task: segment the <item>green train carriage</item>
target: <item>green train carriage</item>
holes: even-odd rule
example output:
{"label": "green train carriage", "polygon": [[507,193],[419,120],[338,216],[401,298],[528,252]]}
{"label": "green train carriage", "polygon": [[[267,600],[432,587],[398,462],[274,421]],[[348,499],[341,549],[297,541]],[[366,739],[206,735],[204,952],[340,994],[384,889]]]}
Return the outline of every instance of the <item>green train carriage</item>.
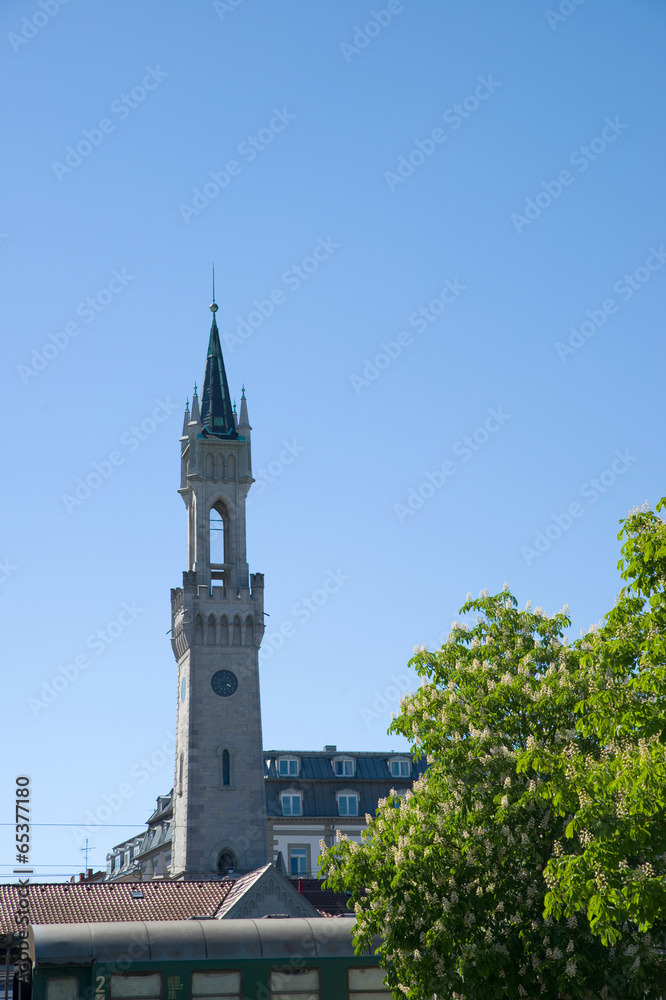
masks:
{"label": "green train carriage", "polygon": [[386,989],[376,956],[370,950],[359,956],[354,953],[351,934],[353,921],[347,918],[265,919],[195,919],[176,921],[35,925],[30,930],[30,956],[32,964],[32,1000],[389,1000],[391,995]]}

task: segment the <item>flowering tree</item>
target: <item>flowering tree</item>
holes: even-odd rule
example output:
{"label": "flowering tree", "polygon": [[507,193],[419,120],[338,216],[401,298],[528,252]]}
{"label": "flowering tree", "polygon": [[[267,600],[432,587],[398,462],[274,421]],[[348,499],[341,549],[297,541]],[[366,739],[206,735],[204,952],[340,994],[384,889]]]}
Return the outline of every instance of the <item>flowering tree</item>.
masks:
{"label": "flowering tree", "polygon": [[656,515],[642,510],[625,521],[624,576],[629,582],[602,627],[569,646],[563,632],[570,623],[566,610],[549,619],[540,608],[520,610],[509,591],[465,603],[461,614],[477,613],[474,625],[455,623],[445,645],[437,652],[419,651],[411,662],[423,679],[422,688],[405,698],[390,731],[408,736],[416,752],[427,754],[429,769],[404,797],[394,793],[381,803],[360,845],[343,838],[323,855],[322,868],[330,887],[349,891],[357,913],[356,942],[365,948],[378,933],[389,986],[414,1000],[455,997],[464,1000],[525,997],[625,1000],[658,990],[664,962],[655,944],[653,924],[664,911],[666,757],[661,735],[666,717],[666,629],[664,596],[666,528]]}

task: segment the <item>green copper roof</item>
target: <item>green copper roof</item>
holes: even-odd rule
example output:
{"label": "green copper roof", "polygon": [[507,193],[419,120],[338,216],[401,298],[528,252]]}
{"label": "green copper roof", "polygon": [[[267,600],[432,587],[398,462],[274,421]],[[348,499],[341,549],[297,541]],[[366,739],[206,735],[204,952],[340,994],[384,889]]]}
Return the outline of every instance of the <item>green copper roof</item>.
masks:
{"label": "green copper roof", "polygon": [[228,385],[214,309],[207,355],[205,372],[201,396],[201,422],[209,433],[228,438],[237,438]]}

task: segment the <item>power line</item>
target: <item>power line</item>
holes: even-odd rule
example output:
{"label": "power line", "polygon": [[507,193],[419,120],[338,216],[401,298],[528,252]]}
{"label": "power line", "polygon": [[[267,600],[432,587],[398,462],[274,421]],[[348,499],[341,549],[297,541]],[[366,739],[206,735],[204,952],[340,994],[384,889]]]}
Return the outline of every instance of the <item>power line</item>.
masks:
{"label": "power line", "polygon": [[[30,823],[31,827],[39,826],[42,827],[83,827],[92,825],[95,829],[100,828],[130,828],[128,827],[144,828],[148,825],[147,823],[137,824],[131,823],[119,824],[96,823],[92,824],[83,822],[77,823]],[[10,823],[0,822],[0,826],[15,826],[17,823]]]}

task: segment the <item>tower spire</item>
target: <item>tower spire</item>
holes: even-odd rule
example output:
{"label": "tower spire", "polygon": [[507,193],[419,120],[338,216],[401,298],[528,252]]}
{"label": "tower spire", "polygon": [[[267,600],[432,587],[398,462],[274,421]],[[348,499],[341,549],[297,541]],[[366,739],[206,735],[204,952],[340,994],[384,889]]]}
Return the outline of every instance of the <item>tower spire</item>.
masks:
{"label": "tower spire", "polygon": [[218,329],[216,321],[217,304],[214,300],[210,306],[212,320],[204,379],[201,394],[201,421],[208,433],[227,438],[233,438],[237,436],[226,373],[222,354]]}

